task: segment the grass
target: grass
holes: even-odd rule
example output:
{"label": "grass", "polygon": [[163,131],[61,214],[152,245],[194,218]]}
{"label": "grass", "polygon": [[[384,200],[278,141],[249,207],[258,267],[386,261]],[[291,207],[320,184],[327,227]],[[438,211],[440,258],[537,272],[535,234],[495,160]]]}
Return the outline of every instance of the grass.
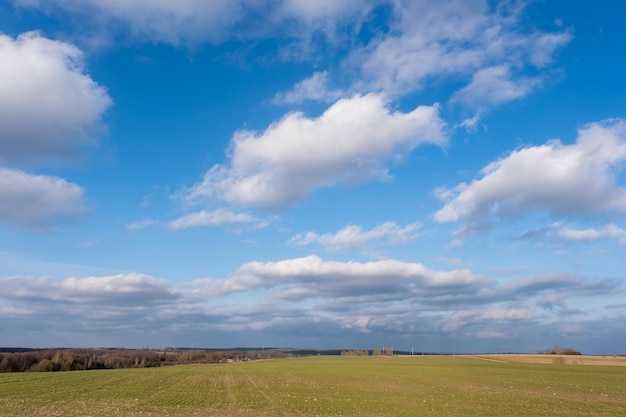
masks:
{"label": "grass", "polygon": [[456,357],[309,357],[228,364],[179,366],[160,368],[42,373],[0,374],[0,416],[82,416],[403,416],[617,416],[626,409],[626,371],[625,367],[498,362]]}

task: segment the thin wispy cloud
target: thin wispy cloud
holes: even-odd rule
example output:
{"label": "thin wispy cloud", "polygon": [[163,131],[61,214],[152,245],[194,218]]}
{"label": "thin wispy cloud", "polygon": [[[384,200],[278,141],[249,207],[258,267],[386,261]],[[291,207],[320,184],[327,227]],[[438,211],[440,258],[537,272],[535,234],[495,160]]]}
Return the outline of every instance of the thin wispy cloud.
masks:
{"label": "thin wispy cloud", "polygon": [[260,223],[259,219],[250,214],[233,212],[225,209],[218,209],[211,211],[202,211],[185,215],[172,221],[168,224],[170,228],[177,230],[205,226],[218,226],[226,224],[239,224]]}
{"label": "thin wispy cloud", "polygon": [[609,224],[600,229],[596,229],[592,228],[580,230],[568,228],[561,229],[558,233],[559,238],[567,241],[582,242],[590,242],[608,239],[614,239],[623,244],[626,243],[626,230],[621,228],[614,224]]}
{"label": "thin wispy cloud", "polygon": [[329,233],[319,234],[315,232],[300,233],[291,238],[289,242],[296,245],[305,246],[315,244],[320,245],[330,251],[339,251],[364,248],[369,244],[377,241],[388,245],[401,244],[415,239],[422,224],[416,222],[403,227],[400,226],[394,222],[386,222],[376,226],[369,230],[363,230],[359,225],[349,225],[333,234]]}
{"label": "thin wispy cloud", "polygon": [[294,85],[292,89],[288,91],[277,93],[272,102],[275,104],[297,104],[309,100],[325,102],[333,102],[345,96],[345,92],[338,90],[332,90],[329,86],[329,76],[327,72],[315,72],[312,76],[301,81]]}
{"label": "thin wispy cloud", "polygon": [[126,229],[132,231],[139,230],[155,225],[159,224],[159,222],[155,220],[151,219],[147,219],[140,221],[131,223],[126,226]]}
{"label": "thin wispy cloud", "polygon": [[[107,37],[115,39],[117,34],[111,28],[122,29],[124,34],[140,41],[168,43],[174,45],[186,43],[219,43],[234,39],[270,36],[276,33],[305,39],[316,32],[332,38],[336,37],[334,26],[356,16],[366,15],[374,2],[353,1],[333,2],[323,1],[312,4],[298,0],[261,1],[239,0],[215,0],[208,2],[200,0],[182,0],[174,3],[145,0],[110,1],[100,0],[54,0],[50,1],[30,0],[9,0],[16,5],[25,8],[36,8],[51,14],[71,13],[84,19],[77,28],[88,33],[93,37]],[[259,14],[264,15],[266,19],[258,19]]]}

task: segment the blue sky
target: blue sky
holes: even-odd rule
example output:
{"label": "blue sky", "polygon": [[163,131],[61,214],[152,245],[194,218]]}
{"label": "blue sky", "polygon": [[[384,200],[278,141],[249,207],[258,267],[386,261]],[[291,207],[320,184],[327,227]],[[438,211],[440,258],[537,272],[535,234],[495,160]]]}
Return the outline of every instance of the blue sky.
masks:
{"label": "blue sky", "polygon": [[370,348],[393,344],[395,349],[443,351],[534,351],[558,344],[589,353],[626,352],[625,246],[626,242],[626,29],[621,21],[626,9],[620,2],[521,1],[317,0],[180,0],[176,2],[139,0],[1,0],[0,5],[0,346],[55,346],[195,347],[283,346],[322,348]]}

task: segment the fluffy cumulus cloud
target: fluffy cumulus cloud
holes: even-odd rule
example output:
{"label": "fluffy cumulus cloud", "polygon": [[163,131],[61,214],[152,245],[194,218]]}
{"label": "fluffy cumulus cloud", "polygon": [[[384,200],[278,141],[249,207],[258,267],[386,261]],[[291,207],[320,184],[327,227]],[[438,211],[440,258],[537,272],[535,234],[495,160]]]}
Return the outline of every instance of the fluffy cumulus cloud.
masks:
{"label": "fluffy cumulus cloud", "polygon": [[369,181],[389,178],[385,165],[390,160],[405,155],[418,145],[426,143],[444,144],[446,140],[443,130],[445,125],[439,117],[437,106],[421,106],[407,113],[391,110],[381,96],[372,94],[339,100],[317,118],[310,118],[299,112],[291,113],[271,125],[264,132],[240,131],[235,134],[230,145],[230,164],[216,165],[205,174],[203,180],[185,192],[185,199],[190,202],[210,198],[222,200],[232,204],[272,209],[288,207],[302,200],[314,190],[339,184],[353,185]]}
{"label": "fluffy cumulus cloud", "polygon": [[14,168],[52,163],[66,162],[76,157],[87,147],[97,144],[97,133],[103,127],[101,118],[112,102],[104,88],[100,86],[85,72],[81,51],[71,44],[48,39],[35,32],[29,32],[13,38],[0,34],[0,77],[3,81],[0,85],[0,177],[0,221],[22,226],[41,229],[51,227],[55,222],[79,216],[85,212],[84,190],[79,186],[56,176],[34,175]]}
{"label": "fluffy cumulus cloud", "polygon": [[312,244],[318,244],[332,251],[348,250],[367,246],[369,242],[381,241],[387,244],[397,244],[406,242],[412,240],[416,237],[421,225],[420,223],[413,223],[403,227],[394,222],[386,222],[368,230],[363,230],[359,225],[349,225],[333,234],[328,233],[320,234],[313,232],[300,233],[293,237],[290,242],[297,245],[304,246]]}
{"label": "fluffy cumulus cloud", "polygon": [[421,264],[388,260],[363,263],[326,261],[316,256],[310,256],[303,258],[299,258],[276,262],[251,262],[240,267],[230,276],[222,280],[203,280],[205,293],[215,295],[252,290],[258,288],[276,288],[280,290],[278,294],[280,298],[300,299],[314,297],[349,298],[353,299],[370,298],[374,300],[402,298],[410,294],[417,296],[430,296],[444,292],[464,289],[467,297],[492,282],[488,278],[474,274],[467,270],[441,271],[434,271]]}
{"label": "fluffy cumulus cloud", "polygon": [[104,88],[100,86],[85,73],[81,51],[71,44],[48,39],[35,32],[29,32],[13,38],[0,34],[0,77],[3,81],[0,86],[0,164],[35,163],[73,158],[83,147],[95,145],[97,130],[102,127],[102,117],[112,102]]}
{"label": "fluffy cumulus cloud", "polygon": [[79,186],[57,177],[50,176],[29,174],[22,171],[0,168],[0,221],[32,228],[47,228],[57,221],[70,219],[83,214],[86,210],[83,189]]}
{"label": "fluffy cumulus cloud", "polygon": [[449,190],[439,189],[436,194],[446,203],[435,215],[436,222],[460,221],[479,222],[523,215],[531,211],[545,211],[557,215],[610,212],[619,215],[626,215],[626,190],[618,184],[619,174],[626,157],[626,122],[622,119],[590,124],[579,131],[576,143],[568,145],[558,140],[552,140],[543,145],[522,148],[486,166],[482,171],[482,177],[469,183],[463,183]]}

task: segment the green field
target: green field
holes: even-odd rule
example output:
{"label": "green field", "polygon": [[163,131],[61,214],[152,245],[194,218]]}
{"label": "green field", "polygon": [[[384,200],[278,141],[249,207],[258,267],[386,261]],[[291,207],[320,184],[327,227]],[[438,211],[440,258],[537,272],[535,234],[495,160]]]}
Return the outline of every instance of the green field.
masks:
{"label": "green field", "polygon": [[397,357],[310,357],[212,365],[196,365],[156,368],[46,373],[22,373],[0,374],[0,416],[82,416],[404,416],[551,416],[626,416],[626,367],[562,364],[535,364],[488,361],[457,357]]}

